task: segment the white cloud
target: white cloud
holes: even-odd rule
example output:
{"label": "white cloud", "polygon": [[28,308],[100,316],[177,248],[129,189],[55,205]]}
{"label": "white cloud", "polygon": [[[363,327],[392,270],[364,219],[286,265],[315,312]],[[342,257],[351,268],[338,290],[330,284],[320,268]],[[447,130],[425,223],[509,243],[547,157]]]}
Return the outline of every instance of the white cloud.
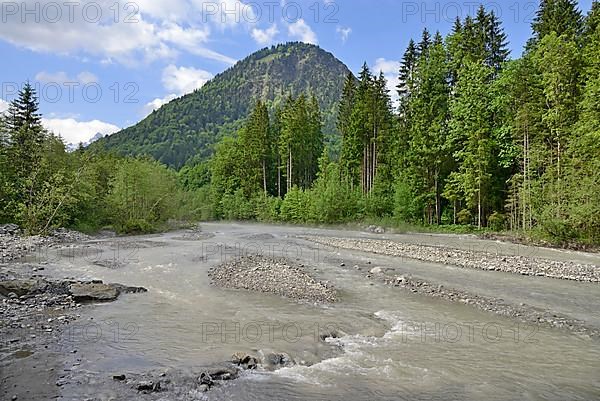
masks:
{"label": "white cloud", "polygon": [[144,117],[163,106],[165,104],[178,97],[191,92],[202,87],[205,83],[213,77],[210,72],[190,67],[178,67],[171,64],[164,69],[162,75],[162,84],[169,94],[162,98],[156,98],[143,106],[142,111]]}
{"label": "white cloud", "polygon": [[35,80],[36,80],[42,83],[53,83],[64,84],[70,82],[75,82],[83,84],[87,84],[91,83],[98,82],[98,78],[92,73],[87,71],[80,72],[76,77],[69,77],[67,73],[61,71],[54,73],[49,73],[45,71],[42,71],[35,75]]}
{"label": "white cloud", "polygon": [[340,37],[343,43],[345,43],[352,32],[352,29],[349,27],[343,27],[339,26],[336,28],[336,32]]}
{"label": "white cloud", "polygon": [[118,126],[98,120],[84,121],[78,121],[72,118],[61,119],[57,118],[43,118],[42,123],[46,129],[63,138],[66,143],[77,144],[81,142],[87,142],[98,133],[105,135],[109,135],[120,130]]}
{"label": "white cloud", "polygon": [[399,76],[400,62],[384,59],[386,58],[378,58],[372,68],[374,74],[378,75],[382,71],[387,81],[387,87],[390,93],[394,106],[396,106],[398,100],[397,87],[399,83]]}
{"label": "white cloud", "polygon": [[300,19],[294,23],[289,24],[288,28],[288,32],[291,37],[299,40],[306,43],[317,44],[318,42],[317,37],[315,33],[311,28],[303,19]]}
{"label": "white cloud", "polygon": [[201,87],[214,76],[210,72],[190,67],[177,67],[171,64],[163,70],[162,79],[163,86],[169,91],[173,92],[177,95],[181,95],[192,92],[192,91]]}
{"label": "white cloud", "polygon": [[[7,12],[0,27],[0,39],[19,47],[38,52],[67,55],[95,56],[101,59],[104,64],[116,62],[128,65],[160,59],[174,59],[178,54],[178,50],[183,50],[199,56],[231,64],[236,61],[207,47],[210,31],[204,23],[202,30],[193,26],[203,17],[197,11],[203,1],[177,0],[173,2],[164,0],[143,0],[141,5],[124,0],[114,1],[104,0],[90,3],[94,6],[86,9],[79,3],[52,3],[62,15],[56,22],[43,17],[37,23],[34,15],[22,15],[22,10],[40,8],[40,3],[36,0],[28,0],[16,4],[17,12],[13,15]],[[208,20],[218,26],[224,25],[215,16]],[[225,0],[224,4],[234,3],[240,0]],[[94,21],[95,15],[102,15],[99,21]],[[136,7],[139,12],[132,15]],[[51,16],[57,15],[55,10]],[[244,15],[252,15],[246,11]],[[118,8],[119,14],[114,14]],[[26,16],[25,23],[21,22]]]}
{"label": "white cloud", "polygon": [[8,109],[9,103],[2,99],[0,99],[0,113],[2,113],[6,111]]}
{"label": "white cloud", "polygon": [[151,113],[152,111],[157,110],[164,105],[175,99],[177,96],[174,94],[170,94],[163,98],[156,98],[150,102],[145,105],[144,106],[142,110],[143,116],[145,117]]}
{"label": "white cloud", "polygon": [[279,31],[276,24],[273,24],[269,29],[263,30],[257,28],[253,28],[251,32],[252,37],[258,44],[263,45],[267,45],[273,42],[276,35],[279,34]]}

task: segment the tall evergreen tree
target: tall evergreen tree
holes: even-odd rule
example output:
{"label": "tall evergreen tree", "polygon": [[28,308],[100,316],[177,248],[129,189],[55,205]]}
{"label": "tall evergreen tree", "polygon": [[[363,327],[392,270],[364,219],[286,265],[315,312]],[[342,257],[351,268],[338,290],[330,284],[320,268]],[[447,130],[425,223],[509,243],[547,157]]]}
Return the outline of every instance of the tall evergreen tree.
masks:
{"label": "tall evergreen tree", "polygon": [[545,36],[554,32],[557,36],[566,35],[572,39],[576,38],[583,32],[583,18],[575,0],[542,0],[532,25],[534,35],[532,39],[528,44],[528,48],[531,48],[541,41]]}

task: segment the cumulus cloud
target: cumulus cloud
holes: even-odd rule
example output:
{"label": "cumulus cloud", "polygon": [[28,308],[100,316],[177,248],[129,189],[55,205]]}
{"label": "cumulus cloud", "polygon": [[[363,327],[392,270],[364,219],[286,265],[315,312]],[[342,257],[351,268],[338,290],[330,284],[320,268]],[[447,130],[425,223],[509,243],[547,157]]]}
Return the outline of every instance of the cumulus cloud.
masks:
{"label": "cumulus cloud", "polygon": [[214,76],[210,72],[190,67],[177,67],[171,64],[163,70],[162,79],[163,86],[169,91],[173,92],[177,95],[182,95],[191,92],[196,89],[200,88],[209,80]]}
{"label": "cumulus cloud", "polygon": [[308,24],[307,25],[304,19],[300,19],[294,23],[288,24],[288,33],[290,37],[294,38],[306,43],[316,44],[318,43],[317,36]]}
{"label": "cumulus cloud", "polygon": [[165,104],[178,97],[191,92],[202,87],[208,81],[214,77],[210,72],[190,67],[178,67],[171,64],[164,69],[162,75],[162,84],[169,94],[162,98],[156,98],[145,105],[142,110],[143,115],[145,116],[158,109]]}
{"label": "cumulus cloud", "polygon": [[374,74],[378,74],[382,71],[387,81],[387,87],[390,92],[394,105],[396,105],[398,100],[397,87],[399,83],[399,76],[400,62],[384,59],[386,58],[378,58],[372,68]]}
{"label": "cumulus cloud", "polygon": [[339,26],[336,28],[336,32],[340,37],[343,43],[345,43],[352,32],[352,29],[349,27],[343,27]]}
{"label": "cumulus cloud", "polygon": [[66,143],[75,144],[88,141],[98,133],[105,135],[109,135],[121,130],[118,126],[105,122],[97,120],[85,121],[78,121],[72,118],[61,119],[57,118],[43,118],[42,123],[46,129],[63,138]]}
{"label": "cumulus cloud", "polygon": [[251,32],[252,37],[258,44],[263,45],[267,45],[273,42],[275,37],[279,32],[276,24],[273,24],[269,29],[263,30],[257,28],[253,28]]}
{"label": "cumulus cloud", "polygon": [[157,110],[164,105],[175,99],[177,96],[174,94],[170,94],[162,98],[156,98],[150,102],[144,105],[143,110],[142,108],[142,113],[144,117],[148,115],[155,110]]}
{"label": "cumulus cloud", "polygon": [[[230,64],[236,61],[207,47],[210,32],[204,23],[201,29],[194,27],[200,17],[198,11],[204,1],[177,0],[173,1],[159,0],[146,0],[134,3],[125,0],[92,2],[92,7],[85,7],[78,3],[52,3],[59,12],[39,11],[39,22],[35,20],[36,16],[23,14],[23,10],[44,9],[37,0],[27,0],[19,3],[15,2],[16,12],[3,14],[3,22],[0,26],[0,39],[19,47],[38,52],[71,55],[97,56],[105,63],[119,62],[125,64],[133,64],[161,59],[174,59],[181,50],[200,56]],[[216,16],[210,15],[207,20],[216,26],[224,25]],[[238,0],[226,0],[223,4],[240,2]],[[56,19],[56,15],[62,16]]]}
{"label": "cumulus cloud", "polygon": [[74,77],[69,77],[67,73],[60,71],[55,73],[51,73],[44,71],[40,71],[35,77],[36,80],[42,83],[53,83],[64,84],[70,82],[75,82],[83,84],[87,84],[91,83],[98,82],[98,78],[92,73],[87,71],[83,71]]}

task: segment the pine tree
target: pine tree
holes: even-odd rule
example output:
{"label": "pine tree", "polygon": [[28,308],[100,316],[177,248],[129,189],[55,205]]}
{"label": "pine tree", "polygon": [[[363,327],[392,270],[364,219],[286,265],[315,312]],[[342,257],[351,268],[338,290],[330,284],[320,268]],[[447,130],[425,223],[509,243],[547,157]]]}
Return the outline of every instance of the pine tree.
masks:
{"label": "pine tree", "polygon": [[240,133],[239,141],[245,156],[244,157],[245,169],[247,176],[244,182],[247,196],[253,195],[257,188],[262,188],[263,192],[266,196],[268,192],[268,179],[270,171],[270,162],[272,157],[271,150],[271,133],[268,110],[266,105],[258,99],[245,127]]}
{"label": "pine tree", "polygon": [[417,48],[415,42],[411,39],[405,52],[401,64],[399,74],[399,82],[397,89],[400,101],[400,114],[403,115],[406,111],[406,104],[411,93],[413,84],[413,78],[414,72],[418,58]]}
{"label": "pine tree", "polygon": [[419,56],[421,56],[427,52],[431,43],[431,36],[427,28],[425,28],[422,33],[422,36],[420,41],[418,45],[418,52]]}
{"label": "pine tree", "polygon": [[500,21],[492,11],[488,16],[486,30],[486,64],[491,67],[496,71],[495,78],[502,67],[503,63],[507,61],[510,54],[510,51],[507,46],[508,46],[507,36],[502,27]]}
{"label": "pine tree", "polygon": [[448,155],[445,147],[447,131],[449,88],[448,81],[449,71],[447,63],[447,56],[441,36],[438,31],[428,53],[421,55],[416,73],[419,84],[410,102],[410,112],[411,120],[408,150],[409,161],[408,166],[410,171],[413,190],[420,194],[425,208],[424,214],[429,224],[441,222],[441,198],[442,168]]}
{"label": "pine tree", "polygon": [[455,95],[450,105],[450,112],[451,116],[450,125],[449,148],[454,149],[454,156],[459,167],[458,171],[451,172],[451,182],[457,182],[459,187],[464,191],[464,196],[469,208],[476,210],[478,228],[485,224],[486,210],[489,197],[489,190],[493,153],[491,117],[492,98],[490,88],[490,75],[494,72],[491,68],[475,62],[467,62],[460,72]]}
{"label": "pine tree", "polygon": [[575,0],[542,0],[532,25],[534,35],[531,41],[529,42],[528,47],[530,49],[542,40],[547,34],[554,33],[558,36],[565,35],[572,39],[576,38],[583,32],[583,18]]}
{"label": "pine tree", "polygon": [[15,169],[18,176],[22,178],[26,177],[37,162],[39,161],[41,146],[47,134],[41,123],[41,116],[39,113],[39,105],[35,89],[27,82],[19,92],[17,98],[9,104],[4,123],[4,129],[8,136],[10,160]]}

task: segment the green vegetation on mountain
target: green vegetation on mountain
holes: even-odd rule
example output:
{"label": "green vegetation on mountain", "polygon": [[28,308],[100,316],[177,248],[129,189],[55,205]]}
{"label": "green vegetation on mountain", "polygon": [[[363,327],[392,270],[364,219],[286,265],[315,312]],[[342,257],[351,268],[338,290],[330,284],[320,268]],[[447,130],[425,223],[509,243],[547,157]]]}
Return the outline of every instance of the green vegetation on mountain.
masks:
{"label": "green vegetation on mountain", "polygon": [[213,155],[213,145],[226,135],[236,132],[250,112],[258,99],[266,103],[270,108],[282,104],[288,96],[297,96],[304,93],[315,94],[324,116],[324,131],[328,141],[334,143],[339,137],[335,123],[337,107],[345,76],[350,72],[346,66],[331,54],[314,45],[294,42],[263,49],[249,56],[214,78],[198,90],[174,100],[152,113],[138,124],[97,142],[93,147],[97,148],[101,146],[125,155],[148,155],[172,167],[181,168],[192,156],[197,160],[203,160]]}

